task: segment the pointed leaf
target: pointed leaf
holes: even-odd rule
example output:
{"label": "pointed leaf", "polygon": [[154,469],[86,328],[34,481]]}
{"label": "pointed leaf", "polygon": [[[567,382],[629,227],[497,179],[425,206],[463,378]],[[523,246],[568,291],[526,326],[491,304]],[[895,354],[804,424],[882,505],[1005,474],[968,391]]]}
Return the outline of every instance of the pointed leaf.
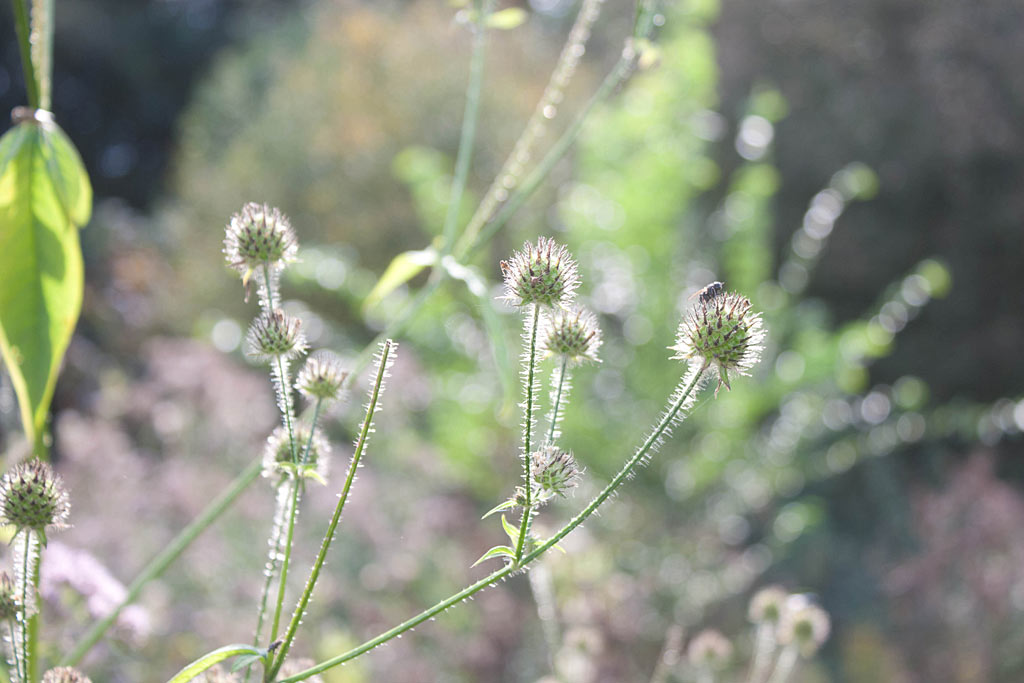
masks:
{"label": "pointed leaf", "polygon": [[0,292],[0,351],[18,398],[24,430],[39,455],[44,455],[42,435],[59,368],[80,312],[83,288],[83,265],[76,220],[88,217],[91,191],[69,142],[33,122],[24,122],[0,137],[0,273],[4,273]]}
{"label": "pointed leaf", "polygon": [[510,547],[506,546],[496,546],[488,551],[470,566],[474,567],[488,559],[495,557],[507,557],[514,558],[515,556],[514,550]]}
{"label": "pointed leaf", "polygon": [[438,258],[435,251],[431,249],[417,251],[407,251],[396,256],[388,266],[364,302],[363,309],[365,311],[373,307],[400,286],[413,278],[426,267],[434,264]]}
{"label": "pointed leaf", "polygon": [[252,653],[254,654],[240,655],[230,669],[231,674],[256,663],[264,659],[266,654],[262,654]]}
{"label": "pointed leaf", "polygon": [[498,512],[509,509],[516,505],[515,499],[509,499],[499,504],[487,512],[481,519],[485,519],[490,516]]}
{"label": "pointed leaf", "polygon": [[186,683],[217,664],[227,659],[242,655],[254,655],[258,658],[264,657],[265,652],[249,645],[236,644],[223,647],[206,654],[185,667],[171,678],[167,683]]}
{"label": "pointed leaf", "polygon": [[507,520],[504,514],[501,517],[502,526],[513,545],[517,545],[519,537],[519,529],[510,524]]}

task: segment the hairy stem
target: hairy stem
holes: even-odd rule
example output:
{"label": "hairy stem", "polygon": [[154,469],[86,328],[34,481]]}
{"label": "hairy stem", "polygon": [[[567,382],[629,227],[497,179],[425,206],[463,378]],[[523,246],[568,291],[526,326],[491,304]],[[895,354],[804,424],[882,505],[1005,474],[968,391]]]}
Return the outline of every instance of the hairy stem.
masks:
{"label": "hairy stem", "polygon": [[540,306],[535,303],[532,307],[532,316],[529,333],[527,335],[528,350],[526,356],[526,371],[524,375],[526,400],[523,442],[524,444],[523,458],[525,499],[519,533],[516,545],[515,556],[515,564],[519,563],[523,555],[526,539],[528,535],[533,508],[532,498],[532,479],[530,469],[530,461],[532,449],[532,433],[534,420],[533,416],[536,390],[536,357],[540,312]]}
{"label": "hairy stem", "polygon": [[94,624],[63,659],[59,665],[66,666],[74,666],[103,636],[109,628],[113,625],[124,608],[136,600],[145,586],[152,580],[162,575],[165,571],[195,539],[218,519],[258,477],[262,468],[261,460],[255,460],[214,500],[157,555],[144,567],[129,586],[123,598],[108,615]]}
{"label": "hairy stem", "polygon": [[25,0],[12,0],[12,6],[19,49],[23,70],[27,98],[29,106],[35,109],[40,108],[39,90],[37,78],[32,58],[29,18]]}
{"label": "hairy stem", "polygon": [[[261,592],[257,614],[257,622],[254,634],[253,647],[259,647],[262,637],[262,631],[265,621],[271,590],[277,569],[277,563],[282,553],[281,549],[285,526],[284,521],[291,514],[287,507],[290,497],[279,487],[274,520],[268,542],[269,552],[264,574],[264,582]],[[244,680],[248,681],[251,671],[251,665],[245,669]]]}
{"label": "hairy stem", "polygon": [[388,367],[392,361],[397,344],[390,340],[386,340],[381,348],[376,376],[371,391],[363,424],[358,437],[346,478],[333,515],[312,568],[304,590],[294,611],[281,645],[271,667],[267,668],[265,681],[273,681],[284,662],[294,641],[298,626],[305,612],[326,559],[327,553],[333,541],[363,453],[372,430],[373,416],[377,409]]}
{"label": "hairy stem", "polygon": [[303,680],[351,660],[393,639],[525,567],[549,550],[581,524],[628,479],[638,465],[648,457],[677,420],[682,418],[707,367],[707,365],[694,368],[674,396],[668,408],[652,432],[615,477],[588,505],[552,537],[524,556],[519,564],[510,563],[400,624],[348,651],[280,681],[279,683],[293,683]]}
{"label": "hairy stem", "polygon": [[293,473],[284,545],[280,571],[278,579],[278,587],[276,604],[270,634],[270,641],[274,643],[279,632],[280,622],[287,585],[287,578],[290,565],[291,553],[294,540],[294,531],[301,492],[302,484],[297,472]]}
{"label": "hairy stem", "polygon": [[546,444],[550,445],[554,444],[556,439],[560,434],[558,429],[561,418],[561,407],[563,400],[568,401],[568,393],[571,387],[571,382],[568,376],[568,358],[563,356],[561,360],[560,365],[552,376],[552,406],[549,420],[550,424],[546,440]]}
{"label": "hairy stem", "polygon": [[50,111],[52,99],[51,95],[54,18],[54,0],[32,0],[31,11],[31,32],[30,36],[32,60],[34,64],[38,81],[38,108]]}

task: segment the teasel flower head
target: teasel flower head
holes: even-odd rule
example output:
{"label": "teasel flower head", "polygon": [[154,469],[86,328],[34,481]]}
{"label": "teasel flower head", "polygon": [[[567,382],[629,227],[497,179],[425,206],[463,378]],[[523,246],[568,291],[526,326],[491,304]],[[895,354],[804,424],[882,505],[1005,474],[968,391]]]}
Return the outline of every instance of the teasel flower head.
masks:
{"label": "teasel flower head", "polygon": [[717,373],[719,388],[723,386],[730,390],[730,375],[748,375],[750,370],[758,361],[763,348],[764,332],[760,313],[752,312],[750,301],[741,295],[723,290],[720,283],[713,283],[697,294],[699,298],[695,306],[686,313],[678,328],[676,344],[669,348],[677,352],[673,357],[699,363]]}
{"label": "teasel flower head", "polygon": [[[300,477],[313,478],[325,484],[329,468],[330,445],[317,429],[310,442],[310,430],[307,425],[299,423],[293,425],[295,444],[295,460],[293,460],[291,444],[288,435],[288,430],[283,426],[278,426],[269,436],[264,450],[263,465],[263,476],[269,478],[277,475],[298,472]],[[305,453],[308,443],[310,452]]]}
{"label": "teasel flower head", "polygon": [[712,669],[719,669],[725,666],[732,655],[733,647],[730,641],[718,630],[708,629],[698,633],[691,641],[687,650],[687,657],[692,665]]}
{"label": "teasel flower head", "polygon": [[801,595],[794,595],[789,597],[777,630],[777,637],[779,642],[784,645],[795,644],[802,655],[806,658],[813,656],[828,637],[831,628],[830,619],[827,612]]}
{"label": "teasel flower head", "polygon": [[19,530],[30,529],[38,533],[45,545],[45,530],[65,528],[69,510],[69,497],[61,478],[49,465],[38,460],[31,460],[19,464],[5,474],[0,483],[0,522],[14,526]]}
{"label": "teasel flower head", "polygon": [[269,313],[261,313],[250,326],[247,336],[249,355],[256,360],[268,363],[278,358],[289,359],[303,353],[306,348],[306,340],[301,328],[301,319],[287,315],[278,308]]}
{"label": "teasel flower head", "polygon": [[288,219],[276,208],[263,204],[249,202],[245,205],[240,212],[232,216],[227,226],[224,244],[224,252],[228,265],[242,273],[245,280],[256,269],[266,266],[275,271],[282,269],[286,264],[295,260],[297,251],[297,239]]}
{"label": "teasel flower head", "polygon": [[43,676],[42,683],[91,683],[90,679],[82,673],[76,669],[71,667],[59,667],[47,671]]}
{"label": "teasel flower head", "polygon": [[784,612],[786,601],[789,595],[785,590],[777,586],[768,586],[755,593],[748,606],[748,617],[751,622],[757,624],[778,624]]}
{"label": "teasel flower head", "polygon": [[295,385],[297,390],[312,401],[320,400],[329,401],[341,398],[343,385],[350,373],[345,369],[336,355],[327,350],[320,350],[310,356],[299,373]]}
{"label": "teasel flower head", "polygon": [[565,309],[556,310],[547,320],[542,333],[541,346],[547,356],[553,356],[566,359],[570,365],[577,365],[586,362],[600,362],[597,356],[597,352],[603,342],[602,334],[595,315],[579,306],[569,310]]}
{"label": "teasel flower head", "polygon": [[514,252],[510,259],[500,263],[506,290],[504,298],[515,306],[520,307],[536,304],[547,307],[563,307],[572,300],[579,283],[577,264],[565,247],[548,238],[540,237],[536,244],[525,243],[522,251]]}
{"label": "teasel flower head", "polygon": [[564,497],[568,491],[574,488],[578,485],[581,474],[578,466],[572,454],[553,445],[548,445],[533,453],[530,462],[531,478],[541,493],[550,496],[556,495]]}
{"label": "teasel flower head", "polygon": [[7,621],[15,618],[21,610],[21,601],[17,594],[14,584],[9,576],[5,571],[0,574],[0,622]]}

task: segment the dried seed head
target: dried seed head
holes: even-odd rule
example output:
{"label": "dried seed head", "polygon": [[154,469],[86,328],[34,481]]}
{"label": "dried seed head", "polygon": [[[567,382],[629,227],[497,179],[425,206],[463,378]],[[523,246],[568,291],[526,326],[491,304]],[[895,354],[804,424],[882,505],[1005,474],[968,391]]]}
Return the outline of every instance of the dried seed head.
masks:
{"label": "dried seed head", "polygon": [[564,358],[571,364],[576,365],[586,361],[599,362],[597,352],[603,342],[601,331],[595,315],[582,308],[576,307],[571,310],[558,309],[547,320],[542,334],[541,347],[547,356],[558,356]]}
{"label": "dried seed head", "polygon": [[550,445],[542,448],[531,455],[531,475],[532,479],[542,494],[565,496],[568,491],[578,485],[581,474],[577,464],[571,453],[560,449],[556,446]]}
{"label": "dried seed head", "polygon": [[288,219],[277,209],[264,204],[247,203],[240,212],[232,216],[227,226],[224,244],[224,251],[228,265],[246,275],[252,271],[265,265],[274,270],[278,270],[288,263],[294,261],[297,250],[297,239]]}
{"label": "dried seed head", "polygon": [[90,679],[78,670],[71,667],[59,667],[48,671],[43,676],[42,683],[91,683]]}
{"label": "dried seed head", "polygon": [[697,304],[687,312],[678,328],[676,344],[670,348],[678,353],[672,358],[697,360],[718,373],[718,387],[731,388],[729,374],[748,375],[750,369],[759,360],[764,338],[761,315],[751,311],[751,303],[747,298],[732,292],[727,293],[718,288],[705,288],[700,294]]}
{"label": "dried seed head", "polygon": [[577,265],[565,247],[548,238],[540,237],[535,245],[526,242],[522,251],[514,252],[510,259],[500,263],[506,290],[505,299],[516,306],[526,306],[532,304],[551,307],[559,307],[568,304],[572,299],[579,282]]}
{"label": "dried seed head", "polygon": [[688,647],[687,654],[690,663],[695,666],[716,669],[724,667],[732,655],[733,648],[731,642],[717,630],[709,629],[700,632],[692,639]]}
{"label": "dried seed head", "polygon": [[270,362],[278,358],[291,358],[302,353],[306,348],[306,341],[301,329],[301,319],[287,315],[278,308],[270,313],[263,313],[253,321],[249,328],[247,337],[250,357],[262,362]]}
{"label": "dried seed head", "polygon": [[296,389],[311,400],[321,399],[327,401],[341,397],[342,385],[350,373],[343,368],[339,359],[332,352],[321,350],[311,355],[298,375],[296,382]]}
{"label": "dried seed head", "polygon": [[0,574],[0,622],[15,618],[20,611],[21,602],[17,595],[13,582],[5,571]]}
{"label": "dried seed head", "polygon": [[795,643],[804,657],[812,657],[828,637],[830,630],[830,618],[824,610],[801,595],[793,595],[788,598],[787,603],[778,627],[777,636],[780,643],[786,645]]}
{"label": "dried seed head", "polygon": [[[286,427],[278,426],[268,438],[264,451],[263,464],[263,477],[269,477],[298,471],[301,476],[325,480],[328,474],[330,450],[330,446],[318,429],[310,443],[310,431],[308,426],[300,423],[293,426],[295,438],[295,461],[293,461],[291,445]],[[307,443],[310,451],[306,454]]]}
{"label": "dried seed head", "polygon": [[17,465],[5,475],[0,483],[0,522],[14,526],[19,530],[28,529],[38,532],[43,532],[48,528],[63,528],[69,513],[69,498],[60,476],[55,473],[49,465],[36,459]]}
{"label": "dried seed head", "polygon": [[784,611],[788,593],[779,586],[768,586],[758,591],[751,599],[748,609],[748,616],[751,622],[758,624],[766,623],[775,624],[779,622]]}

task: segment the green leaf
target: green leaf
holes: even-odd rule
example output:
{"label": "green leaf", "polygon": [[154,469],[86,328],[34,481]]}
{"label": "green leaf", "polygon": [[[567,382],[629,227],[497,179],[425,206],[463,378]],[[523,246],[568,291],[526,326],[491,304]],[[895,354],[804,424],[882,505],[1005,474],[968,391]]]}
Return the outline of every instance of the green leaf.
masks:
{"label": "green leaf", "polygon": [[396,256],[388,266],[372,290],[367,296],[363,305],[364,312],[381,302],[386,296],[421,272],[426,267],[434,264],[437,259],[437,253],[432,249],[404,252]]}
{"label": "green leaf", "polygon": [[506,546],[496,546],[488,551],[470,566],[474,567],[488,559],[495,557],[505,557],[514,558],[515,556],[514,550],[510,547]]}
{"label": "green leaf", "polygon": [[254,664],[259,661],[264,660],[266,656],[265,651],[258,654],[256,653],[238,656],[238,658],[232,666],[229,672],[234,673],[242,669]]}
{"label": "green leaf", "polygon": [[170,683],[186,683],[217,664],[227,659],[242,655],[252,655],[261,659],[265,656],[265,652],[249,645],[236,644],[223,647],[206,654],[185,667],[167,682]]}
{"label": "green leaf", "polygon": [[489,14],[485,19],[484,24],[487,28],[501,30],[509,30],[514,29],[525,23],[528,17],[528,12],[522,8],[516,7],[511,7]]}
{"label": "green leaf", "polygon": [[502,526],[513,545],[517,545],[519,537],[519,529],[510,524],[507,520],[504,514],[501,517]]}
{"label": "green leaf", "polygon": [[46,456],[42,436],[61,361],[80,313],[83,289],[83,264],[77,228],[90,219],[92,194],[87,175],[74,147],[56,125],[24,121],[0,138],[0,271],[3,275],[3,285],[0,289],[0,350],[19,402],[23,427],[38,456]]}
{"label": "green leaf", "polygon": [[506,510],[515,507],[516,503],[514,499],[510,499],[503,502],[493,508],[486,513],[481,519],[485,519],[490,516],[498,512]]}

